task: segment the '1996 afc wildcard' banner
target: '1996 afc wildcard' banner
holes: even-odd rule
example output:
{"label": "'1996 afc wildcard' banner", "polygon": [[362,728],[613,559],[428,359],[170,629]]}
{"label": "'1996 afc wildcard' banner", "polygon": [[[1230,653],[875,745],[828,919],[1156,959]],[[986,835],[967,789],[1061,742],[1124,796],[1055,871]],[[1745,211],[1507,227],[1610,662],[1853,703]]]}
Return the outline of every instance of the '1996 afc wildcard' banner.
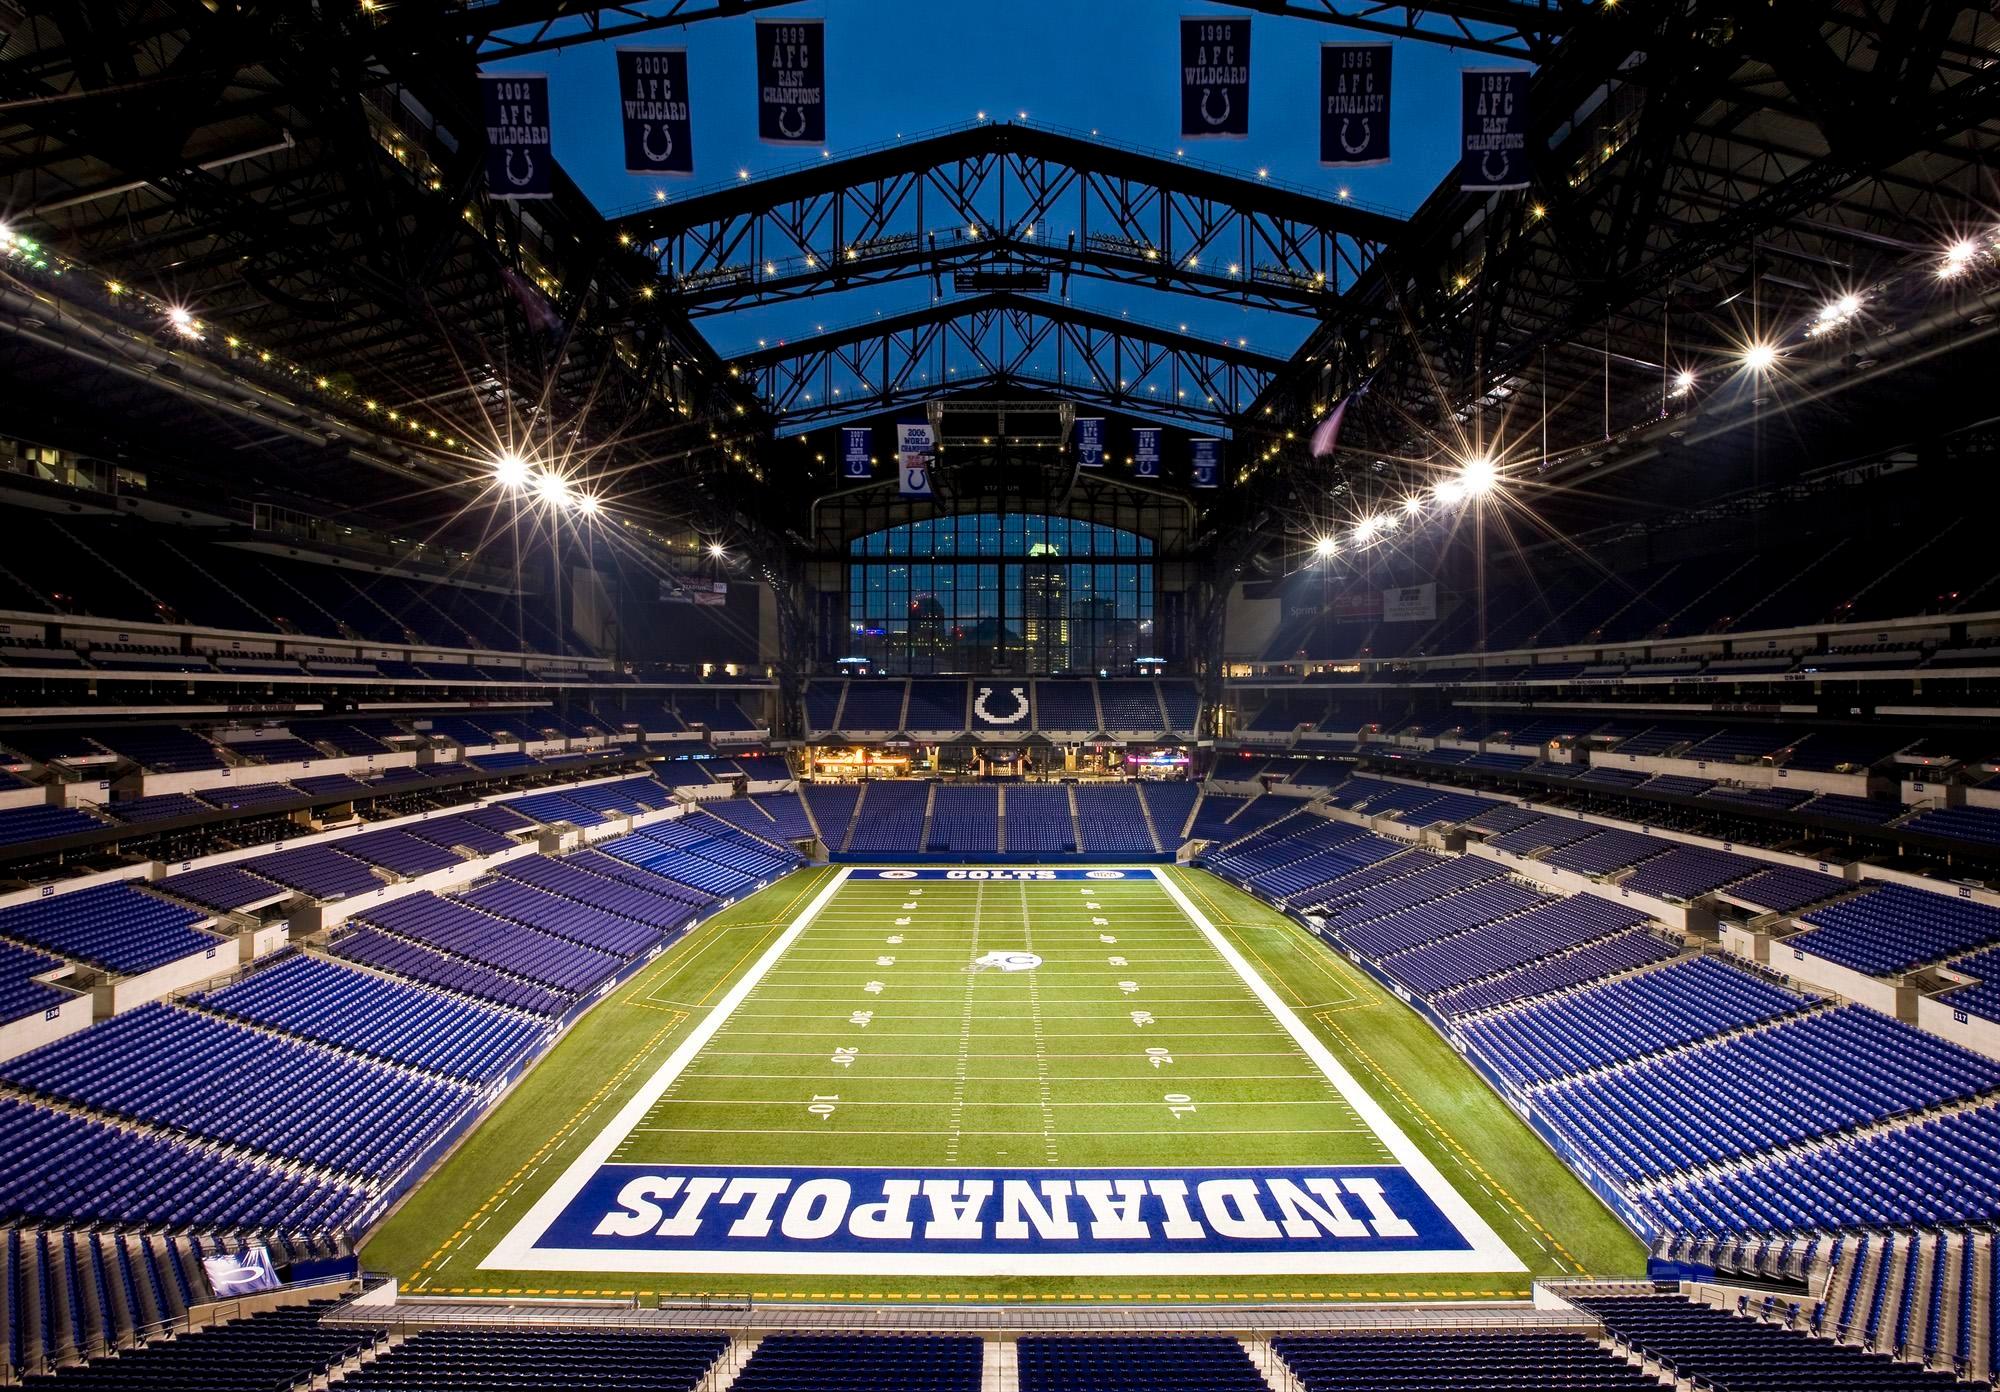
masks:
{"label": "'1996 afc wildcard' banner", "polygon": [[1243,139],[1249,135],[1251,19],[1247,16],[1184,16],[1180,27],[1181,131],[1184,139]]}
{"label": "'1996 afc wildcard' banner", "polygon": [[686,49],[619,49],[616,56],[626,168],[629,173],[679,176],[694,174]]}
{"label": "'1996 afc wildcard' banner", "polygon": [[764,143],[821,145],[826,141],[824,25],[821,21],[796,20],[779,22],[759,21],[756,26],[759,96],[759,137]]}
{"label": "'1996 afc wildcard' banner", "polygon": [[654,1165],[602,1164],[529,1242],[517,1229],[483,1265],[522,1270],[961,1274],[1129,1274],[1517,1269],[1511,1255],[1483,1253],[1450,1221],[1406,1169],[1393,1165],[1220,1169],[881,1169]]}

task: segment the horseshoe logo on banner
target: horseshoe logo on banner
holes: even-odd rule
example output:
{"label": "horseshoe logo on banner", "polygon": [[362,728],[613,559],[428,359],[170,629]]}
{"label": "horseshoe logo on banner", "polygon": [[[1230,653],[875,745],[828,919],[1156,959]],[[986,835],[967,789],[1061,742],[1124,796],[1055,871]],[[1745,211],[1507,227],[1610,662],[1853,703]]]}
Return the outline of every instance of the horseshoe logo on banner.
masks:
{"label": "horseshoe logo on banner", "polygon": [[1200,106],[1200,113],[1209,126],[1221,126],[1229,120],[1231,115],[1231,99],[1227,88],[1222,89],[1222,111],[1220,115],[1211,115],[1209,108],[1209,100],[1212,89],[1203,88]]}
{"label": "horseshoe logo on banner", "polygon": [[1007,688],[1015,703],[1013,711],[1004,717],[993,713],[988,704],[989,700],[997,693],[994,687],[982,686],[977,689],[973,706],[975,716],[993,725],[1017,725],[1026,718],[1029,712],[1029,703],[1026,688],[1018,686]]}
{"label": "horseshoe logo on banner", "polygon": [[[802,108],[780,107],[778,114],[778,127],[782,136],[788,139],[798,139],[804,136],[806,129],[806,124]],[[797,128],[793,129],[788,125],[786,119],[788,112],[795,114],[797,119]]]}
{"label": "horseshoe logo on banner", "polygon": [[516,187],[525,187],[534,180],[534,164],[531,151],[519,150],[525,167],[525,172],[517,177],[514,171],[514,149],[509,149],[505,157],[504,170],[509,183]]}
{"label": "horseshoe logo on banner", "polygon": [[1341,123],[1339,138],[1340,144],[1344,152],[1351,155],[1363,152],[1372,144],[1372,118],[1364,117],[1360,120],[1362,136],[1359,142],[1350,142],[1348,138],[1348,128],[1352,118],[1343,116]]}
{"label": "horseshoe logo on banner", "polygon": [[655,127],[650,123],[642,124],[641,148],[648,160],[656,164],[664,164],[673,155],[674,143],[670,127],[663,124],[659,128],[665,143],[664,150],[656,151],[652,148],[650,137]]}
{"label": "horseshoe logo on banner", "polygon": [[[1482,176],[1491,182],[1498,183],[1509,176],[1511,171],[1511,159],[1505,152],[1489,151],[1482,155],[1480,168]],[[1493,167],[1493,161],[1497,155],[1499,162],[1497,172]]]}

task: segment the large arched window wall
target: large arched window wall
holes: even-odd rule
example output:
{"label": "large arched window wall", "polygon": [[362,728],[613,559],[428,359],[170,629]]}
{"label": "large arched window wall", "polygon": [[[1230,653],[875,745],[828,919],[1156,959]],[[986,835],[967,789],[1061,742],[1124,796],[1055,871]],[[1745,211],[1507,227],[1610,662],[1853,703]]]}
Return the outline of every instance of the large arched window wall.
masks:
{"label": "large arched window wall", "polygon": [[1034,514],[981,513],[929,518],[872,532],[848,543],[848,653],[887,673],[1012,672],[1026,674],[1105,672],[1130,674],[1142,658],[1156,657],[1154,544],[1147,536],[1082,520]]}

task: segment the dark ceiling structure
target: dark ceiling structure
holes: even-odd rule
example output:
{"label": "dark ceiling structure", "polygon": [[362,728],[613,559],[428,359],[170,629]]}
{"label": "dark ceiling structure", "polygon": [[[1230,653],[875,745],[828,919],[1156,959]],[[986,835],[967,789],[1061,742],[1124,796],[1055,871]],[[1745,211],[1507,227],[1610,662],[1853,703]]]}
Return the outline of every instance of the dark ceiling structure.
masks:
{"label": "dark ceiling structure", "polygon": [[[1201,500],[1206,538],[1227,554],[1420,490],[1470,453],[1496,453],[1571,534],[1655,515],[1772,478],[1798,462],[1919,428],[1896,404],[1930,391],[1944,432],[1978,404],[1939,386],[1992,367],[2000,21],[1989,3],[1486,0],[1403,9],[1361,0],[1245,0],[1240,9],[1535,62],[1531,105],[1538,183],[1522,193],[1471,194],[1443,185],[1409,218],[1075,133],[1000,121],[857,153],[607,220],[566,177],[545,204],[487,200],[474,77],[482,62],[785,8],[787,0],[485,0],[388,6],[130,0],[100,5],[0,4],[0,150],[7,225],[102,276],[201,311],[208,332],[145,370],[72,328],[10,300],[0,362],[23,405],[82,425],[109,407],[147,425],[166,450],[198,376],[214,421],[179,442],[188,467],[310,507],[409,519],[444,518],[496,449],[518,438],[566,459],[641,516],[796,531],[798,499],[839,485],[823,451],[784,448],[788,435],[952,395],[1051,396],[1231,439],[1229,486]],[[1097,306],[1116,289],[1237,304],[1311,328],[1289,358]],[[827,305],[827,327],[804,339],[718,351],[730,316],[810,296]],[[842,324],[842,294],[893,283],[929,284],[925,308]],[[1785,448],[1689,450],[1783,412]],[[1304,445],[1313,424],[1349,399],[1340,451],[1315,460]],[[261,379],[243,344],[305,367],[303,382]],[[1768,348],[1776,387],[1744,380],[1743,352]],[[1971,239],[1974,274],[1946,275],[1945,247]],[[1950,349],[1950,372],[1912,374]]]}

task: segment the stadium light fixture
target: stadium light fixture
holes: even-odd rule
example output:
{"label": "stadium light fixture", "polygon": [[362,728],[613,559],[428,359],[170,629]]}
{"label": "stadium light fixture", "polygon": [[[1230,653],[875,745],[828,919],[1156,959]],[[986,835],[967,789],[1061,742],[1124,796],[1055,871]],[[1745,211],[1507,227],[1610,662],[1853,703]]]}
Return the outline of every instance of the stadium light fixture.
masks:
{"label": "stadium light fixture", "polygon": [[180,306],[169,306],[167,313],[167,317],[171,326],[184,337],[195,338],[200,337],[200,327],[190,310]]}
{"label": "stadium light fixture", "polygon": [[1422,497],[1418,495],[1412,495],[1405,498],[1402,505],[1405,515],[1414,516],[1420,513],[1424,505]]}
{"label": "stadium light fixture", "polygon": [[1465,497],[1475,498],[1490,492],[1497,482],[1497,473],[1493,460],[1489,457],[1482,455],[1467,459],[1461,466],[1459,481]]}
{"label": "stadium light fixture", "polygon": [[595,517],[601,512],[601,502],[595,495],[584,493],[579,493],[576,498],[575,507],[577,512],[586,517]]}
{"label": "stadium light fixture", "polygon": [[518,490],[526,485],[529,479],[530,470],[525,460],[512,451],[505,451],[496,458],[493,465],[493,474],[496,481],[511,490]]}
{"label": "stadium light fixture", "polygon": [[1676,376],[1674,386],[1674,395],[1684,395],[1692,390],[1696,382],[1696,375],[1690,370],[1682,369]]}
{"label": "stadium light fixture", "polygon": [[1434,486],[1433,494],[1439,503],[1447,506],[1456,504],[1464,500],[1467,495],[1463,482],[1458,479],[1444,479]]}
{"label": "stadium light fixture", "polygon": [[537,498],[552,507],[561,507],[569,503],[571,493],[570,486],[561,476],[552,472],[543,472],[535,479],[534,486]]}
{"label": "stadium light fixture", "polygon": [[1365,544],[1372,540],[1379,528],[1380,519],[1372,515],[1360,519],[1353,528],[1354,536],[1357,544]]}
{"label": "stadium light fixture", "polygon": [[710,543],[707,549],[710,557],[717,560],[725,559],[727,554],[726,549],[720,541]]}
{"label": "stadium light fixture", "polygon": [[1331,535],[1322,535],[1315,540],[1314,549],[1316,557],[1322,560],[1330,559],[1337,555],[1339,548],[1337,539]]}
{"label": "stadium light fixture", "polygon": [[1755,373],[1762,373],[1771,369],[1777,361],[1779,355],[1777,347],[1773,343],[1759,341],[1750,344],[1742,351],[1741,360],[1742,366]]}
{"label": "stadium light fixture", "polygon": [[1976,243],[1969,239],[1958,239],[1946,249],[1944,261],[1937,273],[1940,278],[1954,278],[1968,269],[1978,249]]}

